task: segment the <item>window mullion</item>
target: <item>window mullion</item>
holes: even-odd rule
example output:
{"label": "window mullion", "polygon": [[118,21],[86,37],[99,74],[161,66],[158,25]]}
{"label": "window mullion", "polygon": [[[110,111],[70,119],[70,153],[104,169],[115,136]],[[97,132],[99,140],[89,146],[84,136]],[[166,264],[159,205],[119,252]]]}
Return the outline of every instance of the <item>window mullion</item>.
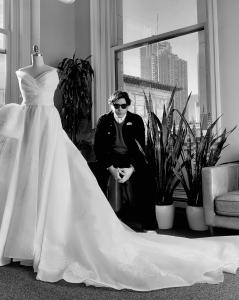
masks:
{"label": "window mullion", "polygon": [[4,24],[5,28],[0,31],[6,35],[5,48],[5,50],[4,48],[6,55],[6,78],[5,103],[8,103],[11,96],[10,90],[11,88],[11,45],[10,41],[11,37],[11,1],[7,0],[5,0],[4,11]]}
{"label": "window mullion", "polygon": [[134,48],[139,47],[146,45],[151,44],[169,39],[170,39],[182,36],[188,34],[204,30],[205,24],[203,23],[199,23],[201,24],[198,24],[182,28],[172,31],[146,38],[135,41],[128,43],[111,47],[115,51],[130,50]]}

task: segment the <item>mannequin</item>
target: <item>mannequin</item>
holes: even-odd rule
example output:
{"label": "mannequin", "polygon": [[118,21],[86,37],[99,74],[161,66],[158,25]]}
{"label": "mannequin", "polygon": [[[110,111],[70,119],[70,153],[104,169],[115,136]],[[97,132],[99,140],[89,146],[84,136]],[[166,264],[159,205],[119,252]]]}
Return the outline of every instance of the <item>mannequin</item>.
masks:
{"label": "mannequin", "polygon": [[31,60],[32,64],[23,68],[20,69],[21,71],[26,73],[33,77],[33,78],[38,76],[43,73],[50,71],[54,68],[45,64],[43,58],[42,54],[39,51],[39,47],[36,45],[33,46],[33,51],[31,55]]}

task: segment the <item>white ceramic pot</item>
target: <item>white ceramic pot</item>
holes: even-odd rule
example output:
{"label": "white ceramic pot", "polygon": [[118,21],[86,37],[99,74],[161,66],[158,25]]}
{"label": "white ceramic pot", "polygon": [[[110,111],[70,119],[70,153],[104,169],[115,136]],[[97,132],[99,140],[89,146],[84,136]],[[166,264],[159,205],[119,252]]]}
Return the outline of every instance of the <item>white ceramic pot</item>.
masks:
{"label": "white ceramic pot", "polygon": [[170,205],[156,205],[155,207],[156,217],[159,229],[171,229],[173,226],[175,210],[174,204]]}
{"label": "white ceramic pot", "polygon": [[204,231],[208,230],[208,226],[205,223],[204,212],[203,207],[198,207],[187,205],[186,209],[186,213],[188,222],[190,229],[197,231]]}

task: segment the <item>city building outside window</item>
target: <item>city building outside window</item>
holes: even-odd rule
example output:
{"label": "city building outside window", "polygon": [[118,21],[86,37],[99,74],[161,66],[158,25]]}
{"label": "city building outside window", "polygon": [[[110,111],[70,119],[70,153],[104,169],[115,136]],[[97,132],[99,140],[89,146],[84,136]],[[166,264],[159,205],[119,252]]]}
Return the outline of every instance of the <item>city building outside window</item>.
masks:
{"label": "city building outside window", "polygon": [[113,47],[115,58],[115,83],[116,89],[124,89],[129,93],[133,101],[130,110],[139,114],[146,120],[146,113],[143,93],[151,93],[155,112],[161,119],[163,109],[170,97],[173,87],[177,86],[177,91],[175,95],[175,107],[182,111],[188,96],[191,92],[191,98],[189,102],[187,113],[187,117],[192,126],[195,130],[199,130],[200,122],[205,127],[210,120],[210,104],[207,96],[206,75],[206,41],[205,34],[206,12],[206,6],[205,1],[199,0],[122,0],[118,10],[118,27],[122,27],[121,36],[117,38],[123,43]]}

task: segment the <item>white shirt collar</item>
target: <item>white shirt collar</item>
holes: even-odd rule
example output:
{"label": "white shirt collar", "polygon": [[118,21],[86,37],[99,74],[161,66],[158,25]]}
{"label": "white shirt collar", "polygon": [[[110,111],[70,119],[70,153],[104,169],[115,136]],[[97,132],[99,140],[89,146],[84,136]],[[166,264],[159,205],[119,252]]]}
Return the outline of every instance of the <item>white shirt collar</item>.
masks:
{"label": "white shirt collar", "polygon": [[117,123],[121,123],[124,122],[124,121],[126,117],[127,113],[121,118],[118,117],[114,111],[114,119],[115,119]]}

